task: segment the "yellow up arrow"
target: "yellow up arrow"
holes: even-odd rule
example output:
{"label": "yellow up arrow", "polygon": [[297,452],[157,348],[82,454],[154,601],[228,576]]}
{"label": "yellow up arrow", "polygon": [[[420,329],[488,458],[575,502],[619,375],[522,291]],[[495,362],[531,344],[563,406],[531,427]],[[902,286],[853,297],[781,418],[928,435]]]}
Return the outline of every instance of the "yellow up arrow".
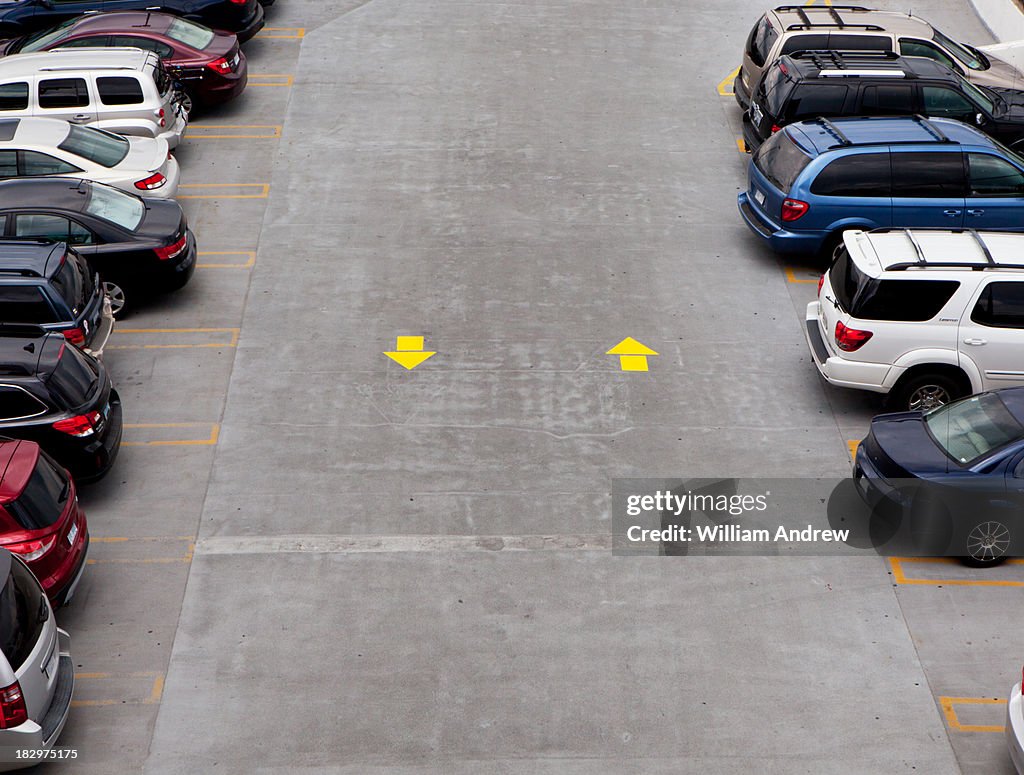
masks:
{"label": "yellow up arrow", "polygon": [[648,371],[647,356],[660,354],[631,337],[627,337],[607,352],[606,354],[619,356],[621,371]]}
{"label": "yellow up arrow", "polygon": [[434,355],[436,351],[424,351],[424,336],[398,336],[396,342],[396,351],[384,352],[385,355],[409,370],[413,369]]}

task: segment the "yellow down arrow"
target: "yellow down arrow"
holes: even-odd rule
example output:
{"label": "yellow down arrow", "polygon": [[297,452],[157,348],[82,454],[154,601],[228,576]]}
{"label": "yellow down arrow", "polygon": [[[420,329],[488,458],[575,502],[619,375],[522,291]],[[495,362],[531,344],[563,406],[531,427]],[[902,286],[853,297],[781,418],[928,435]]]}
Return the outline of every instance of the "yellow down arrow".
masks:
{"label": "yellow down arrow", "polygon": [[398,336],[396,340],[396,351],[382,353],[410,371],[437,353],[433,351],[424,351],[424,336]]}

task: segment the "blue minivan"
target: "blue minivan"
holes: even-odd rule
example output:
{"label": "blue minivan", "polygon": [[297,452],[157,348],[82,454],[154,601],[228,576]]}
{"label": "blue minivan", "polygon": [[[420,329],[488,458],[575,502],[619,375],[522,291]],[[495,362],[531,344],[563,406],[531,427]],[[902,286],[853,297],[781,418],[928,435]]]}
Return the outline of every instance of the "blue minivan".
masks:
{"label": "blue minivan", "polygon": [[787,125],[767,140],[753,156],[749,164],[748,189],[738,196],[738,207],[749,228],[779,253],[830,255],[846,229],[904,228],[983,229],[1024,232],[1024,159],[976,129],[953,120],[912,116],[819,119]]}

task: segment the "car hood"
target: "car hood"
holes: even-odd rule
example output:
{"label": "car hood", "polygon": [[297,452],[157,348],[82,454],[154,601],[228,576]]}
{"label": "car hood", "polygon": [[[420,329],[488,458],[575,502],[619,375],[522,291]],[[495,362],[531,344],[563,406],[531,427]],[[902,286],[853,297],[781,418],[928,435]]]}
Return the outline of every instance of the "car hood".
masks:
{"label": "car hood", "polygon": [[990,68],[984,72],[986,84],[999,80],[1006,86],[1011,88],[1024,81],[1024,43],[1010,45],[1006,44],[996,44],[978,47],[979,50],[984,52],[990,63]]}
{"label": "car hood", "polygon": [[950,461],[927,432],[922,412],[903,412],[880,415],[872,419],[867,453],[882,475],[889,478],[946,473],[950,467]]}
{"label": "car hood", "polygon": [[1009,117],[1013,119],[1024,120],[1024,91],[1014,89],[990,87],[990,91],[995,93],[1003,99],[1007,105],[1005,112],[999,113],[999,117]]}

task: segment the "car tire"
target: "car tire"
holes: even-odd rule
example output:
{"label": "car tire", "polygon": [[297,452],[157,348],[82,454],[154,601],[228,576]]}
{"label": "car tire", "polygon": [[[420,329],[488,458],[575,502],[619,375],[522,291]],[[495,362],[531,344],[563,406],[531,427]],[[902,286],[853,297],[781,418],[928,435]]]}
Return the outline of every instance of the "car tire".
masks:
{"label": "car tire", "polygon": [[112,281],[103,281],[102,284],[105,292],[111,301],[111,308],[113,315],[116,320],[120,320],[124,318],[129,311],[128,296],[125,291],[124,286]]}
{"label": "car tire", "polygon": [[949,403],[967,394],[960,382],[953,377],[943,373],[923,373],[912,377],[897,385],[887,401],[888,407],[891,411],[926,411]]}
{"label": "car tire", "polygon": [[1002,523],[994,520],[990,520],[976,524],[967,534],[965,545],[965,553],[960,559],[966,566],[980,568],[993,567],[1002,563],[1008,559],[1011,537],[1009,528]]}

